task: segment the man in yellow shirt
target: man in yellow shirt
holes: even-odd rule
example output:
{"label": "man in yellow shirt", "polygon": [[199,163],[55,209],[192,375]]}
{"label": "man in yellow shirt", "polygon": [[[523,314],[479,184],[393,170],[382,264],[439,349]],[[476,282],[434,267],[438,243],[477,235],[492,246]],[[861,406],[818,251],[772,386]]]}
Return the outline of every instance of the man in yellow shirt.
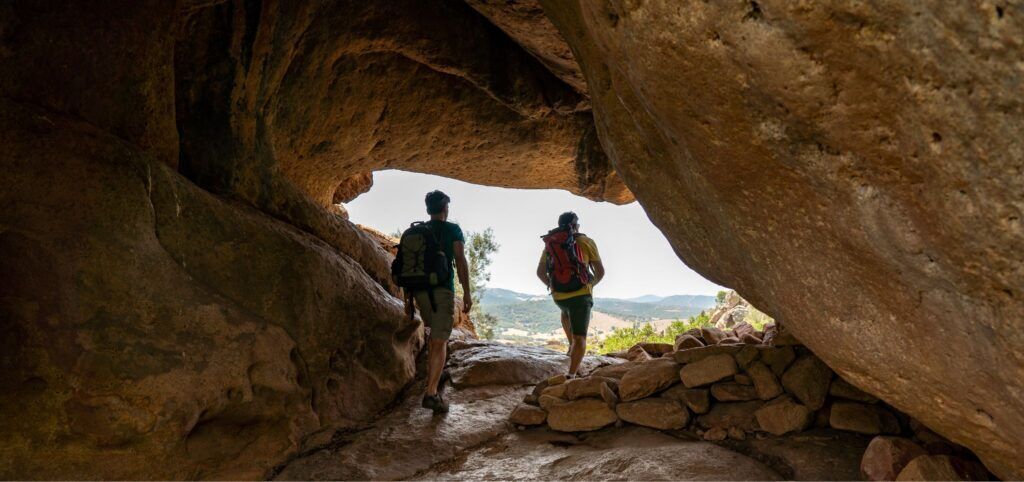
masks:
{"label": "man in yellow shirt", "polygon": [[550,289],[554,301],[561,311],[561,322],[570,344],[569,354],[570,362],[568,374],[571,378],[575,376],[586,350],[586,340],[593,302],[592,291],[594,286],[601,281],[605,273],[595,242],[590,238],[579,232],[579,221],[575,213],[567,212],[559,216],[557,228],[544,237],[545,245],[537,270],[537,277]]}

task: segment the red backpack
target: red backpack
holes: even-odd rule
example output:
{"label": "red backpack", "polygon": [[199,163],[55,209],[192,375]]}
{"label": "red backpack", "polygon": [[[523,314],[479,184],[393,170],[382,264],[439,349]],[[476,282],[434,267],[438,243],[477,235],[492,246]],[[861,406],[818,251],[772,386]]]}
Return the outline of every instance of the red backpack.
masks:
{"label": "red backpack", "polygon": [[551,287],[554,292],[572,292],[581,289],[589,283],[591,278],[589,266],[584,263],[581,248],[576,242],[576,238],[581,233],[575,233],[568,227],[554,229],[541,237],[545,244],[545,250],[547,254],[547,272],[551,283]]}

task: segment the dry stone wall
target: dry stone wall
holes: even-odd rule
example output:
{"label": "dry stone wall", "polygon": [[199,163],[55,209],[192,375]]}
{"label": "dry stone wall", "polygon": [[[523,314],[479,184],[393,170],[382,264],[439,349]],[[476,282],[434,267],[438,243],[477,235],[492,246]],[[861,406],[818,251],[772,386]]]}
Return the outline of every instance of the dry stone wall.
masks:
{"label": "dry stone wall", "polygon": [[[735,337],[724,337],[724,341],[697,347],[685,347],[656,357],[635,355],[636,346],[631,351],[633,361],[596,369],[585,377],[567,379],[564,374],[539,382],[509,416],[510,422],[523,427],[545,425],[556,431],[575,432],[592,431],[627,423],[667,431],[681,431],[709,441],[744,440],[748,437],[791,436],[816,427],[876,436],[862,458],[861,473],[866,480],[926,480],[941,475],[952,480],[983,480],[990,476],[974,454],[939,437],[918,422],[848,383],[785,331],[772,324],[761,332],[744,323],[725,334],[748,333],[759,340],[749,344],[734,343]],[[694,334],[679,335],[680,342],[696,339],[702,343],[714,340]]]}

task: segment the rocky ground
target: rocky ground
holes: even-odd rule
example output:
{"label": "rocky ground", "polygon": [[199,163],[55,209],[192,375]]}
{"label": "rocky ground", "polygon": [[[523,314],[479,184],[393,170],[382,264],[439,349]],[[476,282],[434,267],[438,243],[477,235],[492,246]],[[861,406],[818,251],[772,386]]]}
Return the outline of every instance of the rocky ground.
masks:
{"label": "rocky ground", "polygon": [[[423,381],[411,385],[393,411],[365,428],[312,437],[299,455],[277,469],[273,477],[278,480],[425,479],[532,479],[727,480],[858,480],[861,456],[872,437],[824,428],[782,437],[764,433],[741,440],[704,441],[694,430],[661,430],[620,422],[592,431],[560,431],[545,427],[523,427],[508,421],[509,413],[533,392],[533,383],[563,373],[568,358],[549,350],[471,340],[453,342],[449,365],[454,377],[448,395],[452,411],[439,416],[419,406]],[[582,373],[615,371],[633,365],[616,358],[587,356]]]}

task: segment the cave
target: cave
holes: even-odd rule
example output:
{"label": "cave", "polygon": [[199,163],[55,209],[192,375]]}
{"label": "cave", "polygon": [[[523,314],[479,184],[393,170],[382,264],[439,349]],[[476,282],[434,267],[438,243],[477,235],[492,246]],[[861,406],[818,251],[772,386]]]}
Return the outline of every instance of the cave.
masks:
{"label": "cave", "polygon": [[1024,227],[1024,156],[1019,133],[1024,131],[1024,17],[1014,4],[958,3],[936,8],[898,1],[722,2],[539,0],[326,1],[322,0],[17,1],[0,4],[0,337],[0,474],[6,478],[262,478],[313,444],[336,444],[388,411],[415,376],[423,329],[404,315],[382,243],[341,216],[334,206],[367,191],[373,171],[401,169],[502,187],[562,189],[591,199],[619,203],[638,201],[684,262],[717,285],[730,286],[775,318],[842,378],[974,452],[998,478],[1024,479],[1020,448],[1024,443]]}

